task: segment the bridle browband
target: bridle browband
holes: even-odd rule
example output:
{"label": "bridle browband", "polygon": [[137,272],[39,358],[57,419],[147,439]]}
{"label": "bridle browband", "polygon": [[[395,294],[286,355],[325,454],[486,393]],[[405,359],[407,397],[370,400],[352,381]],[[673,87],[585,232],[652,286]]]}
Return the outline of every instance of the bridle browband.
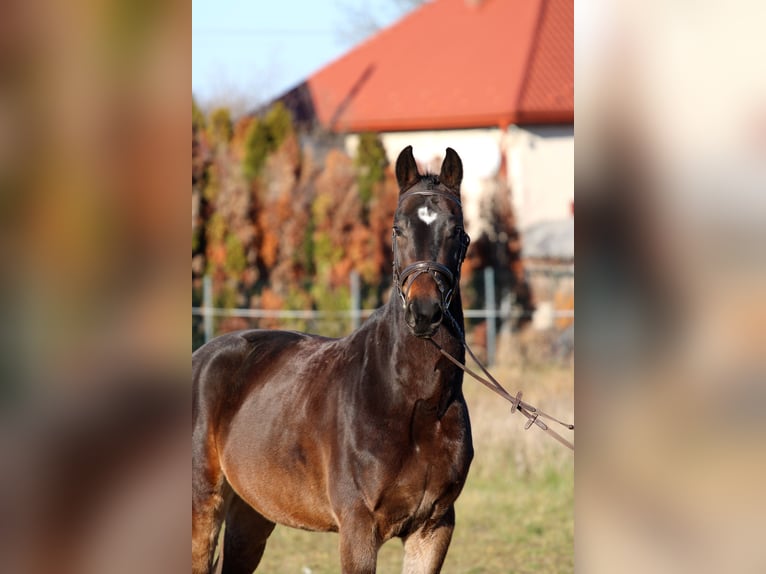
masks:
{"label": "bridle browband", "polygon": [[[411,276],[413,281],[421,274],[426,273],[432,277],[438,286],[441,295],[443,312],[447,311],[451,303],[460,274],[460,269],[470,242],[470,237],[461,227],[460,246],[460,252],[458,256],[458,265],[455,273],[446,266],[436,261],[418,261],[409,265],[402,270],[399,269],[398,255],[396,249],[396,240],[395,229],[392,233],[393,269],[393,280],[394,286],[401,299],[404,308],[407,301],[403,287]],[[458,196],[448,192],[433,187],[430,183],[425,190],[419,189],[409,189],[400,195],[397,211],[405,198],[414,195],[434,196],[435,195],[445,197],[454,202],[462,209],[462,205]]]}

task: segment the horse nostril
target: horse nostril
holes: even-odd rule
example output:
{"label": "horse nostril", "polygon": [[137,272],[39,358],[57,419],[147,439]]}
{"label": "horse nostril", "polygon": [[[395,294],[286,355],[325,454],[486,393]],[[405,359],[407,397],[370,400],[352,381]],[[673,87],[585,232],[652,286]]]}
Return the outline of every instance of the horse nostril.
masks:
{"label": "horse nostril", "polygon": [[431,326],[438,326],[441,322],[443,318],[443,312],[441,306],[437,304],[434,312],[431,318]]}

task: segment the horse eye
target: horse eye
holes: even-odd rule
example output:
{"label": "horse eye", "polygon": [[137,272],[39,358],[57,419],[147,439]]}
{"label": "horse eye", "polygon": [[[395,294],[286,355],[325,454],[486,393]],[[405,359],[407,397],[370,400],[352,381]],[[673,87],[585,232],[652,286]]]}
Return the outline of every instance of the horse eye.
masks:
{"label": "horse eye", "polygon": [[401,230],[399,227],[395,226],[393,228],[393,232],[395,236],[400,237],[402,234]]}
{"label": "horse eye", "polygon": [[462,227],[458,226],[453,229],[452,236],[456,238],[460,237],[463,233],[464,232]]}

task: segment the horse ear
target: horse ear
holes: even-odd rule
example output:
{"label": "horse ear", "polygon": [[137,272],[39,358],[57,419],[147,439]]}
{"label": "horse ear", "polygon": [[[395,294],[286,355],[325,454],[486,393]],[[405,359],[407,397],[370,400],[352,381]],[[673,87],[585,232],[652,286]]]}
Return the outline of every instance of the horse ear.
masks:
{"label": "horse ear", "polygon": [[419,181],[420,177],[418,170],[417,164],[414,158],[411,145],[404,148],[400,153],[397,159],[395,170],[398,184],[402,192]]}
{"label": "horse ear", "polygon": [[442,164],[439,178],[440,182],[456,192],[459,192],[463,176],[463,168],[461,159],[453,149],[448,147],[446,150],[445,158]]}

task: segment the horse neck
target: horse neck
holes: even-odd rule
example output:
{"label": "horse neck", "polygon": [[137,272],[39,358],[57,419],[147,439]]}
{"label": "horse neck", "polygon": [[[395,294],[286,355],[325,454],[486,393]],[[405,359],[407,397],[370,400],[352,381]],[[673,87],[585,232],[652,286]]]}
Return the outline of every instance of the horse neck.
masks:
{"label": "horse neck", "polygon": [[[446,360],[431,341],[413,336],[404,319],[404,311],[397,296],[392,295],[380,326],[386,334],[377,341],[385,341],[383,350],[389,358],[388,363],[392,372],[389,378],[393,384],[405,387],[417,395],[430,396],[446,391],[452,394],[453,387],[461,385],[463,373]],[[434,336],[434,341],[460,361],[464,361],[464,348],[462,344],[462,334],[456,333],[447,318]],[[461,330],[463,329],[463,315],[459,289],[456,289],[449,311],[455,319]]]}

